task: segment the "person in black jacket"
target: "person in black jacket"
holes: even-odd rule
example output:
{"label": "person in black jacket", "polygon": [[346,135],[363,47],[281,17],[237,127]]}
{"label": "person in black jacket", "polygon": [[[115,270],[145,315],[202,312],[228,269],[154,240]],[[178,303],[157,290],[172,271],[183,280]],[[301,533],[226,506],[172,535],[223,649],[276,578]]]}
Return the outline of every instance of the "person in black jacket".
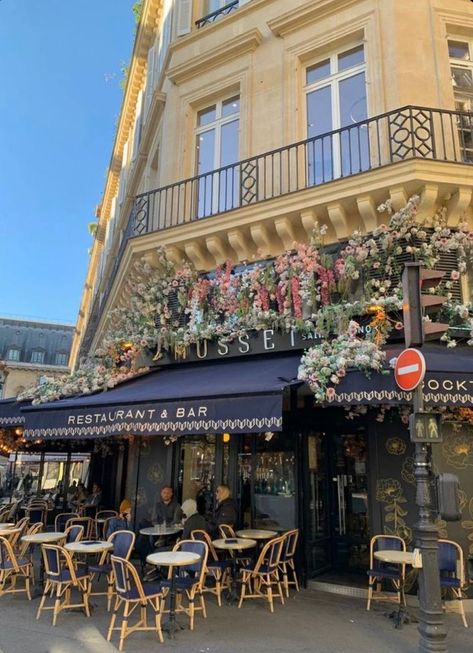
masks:
{"label": "person in black jacket", "polygon": [[213,523],[215,527],[215,530],[218,530],[218,526],[222,524],[227,524],[235,528],[237,523],[237,509],[235,503],[231,497],[231,492],[229,487],[225,485],[218,485],[216,492],[217,505],[215,510]]}

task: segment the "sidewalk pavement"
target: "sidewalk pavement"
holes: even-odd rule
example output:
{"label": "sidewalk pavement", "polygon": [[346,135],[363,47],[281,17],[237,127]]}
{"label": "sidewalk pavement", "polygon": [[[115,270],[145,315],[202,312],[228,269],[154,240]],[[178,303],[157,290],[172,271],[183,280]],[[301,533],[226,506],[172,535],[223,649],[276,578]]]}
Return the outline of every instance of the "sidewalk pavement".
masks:
{"label": "sidewalk pavement", "polygon": [[[276,602],[274,615],[270,613],[266,603],[261,600],[247,600],[240,610],[235,606],[217,606],[213,596],[207,595],[208,619],[196,614],[194,631],[184,630],[178,632],[174,641],[166,637],[163,645],[152,632],[136,632],[125,640],[124,650],[128,653],[170,652],[177,653],[359,653],[366,651],[374,653],[418,653],[418,639],[417,624],[406,625],[401,629],[395,629],[391,620],[384,615],[392,606],[376,603],[371,612],[366,612],[364,600],[307,590],[296,594],[292,593],[285,606]],[[93,612],[90,620],[80,611],[62,612],[54,629],[51,624],[51,612],[43,613],[39,621],[34,620],[39,599],[28,602],[22,594],[0,597],[0,653],[108,653],[118,649],[105,641],[109,618],[105,605],[105,597],[92,597]],[[473,646],[473,631],[463,627],[459,614],[448,613],[445,620],[448,631],[448,648],[450,653],[471,653]],[[188,623],[182,614],[178,619],[183,623]],[[118,641],[115,632],[113,643]]]}

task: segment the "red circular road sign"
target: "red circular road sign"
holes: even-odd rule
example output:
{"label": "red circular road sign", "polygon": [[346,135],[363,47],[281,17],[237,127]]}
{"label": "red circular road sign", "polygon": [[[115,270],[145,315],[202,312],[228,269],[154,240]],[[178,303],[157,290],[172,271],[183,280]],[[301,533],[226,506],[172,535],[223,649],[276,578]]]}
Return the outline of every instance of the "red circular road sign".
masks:
{"label": "red circular road sign", "polygon": [[402,351],[396,361],[394,374],[397,385],[404,391],[412,391],[420,384],[424,377],[426,368],[425,358],[421,352],[413,348],[409,348]]}

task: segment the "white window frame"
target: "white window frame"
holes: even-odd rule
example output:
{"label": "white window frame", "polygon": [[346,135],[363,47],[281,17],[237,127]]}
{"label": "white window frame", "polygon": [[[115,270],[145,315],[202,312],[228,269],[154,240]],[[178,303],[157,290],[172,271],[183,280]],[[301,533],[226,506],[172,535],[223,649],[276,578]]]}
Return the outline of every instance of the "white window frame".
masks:
{"label": "white window frame", "polygon": [[[6,359],[7,361],[16,362],[20,361],[21,352],[19,348],[17,347],[9,347],[7,350]],[[10,352],[14,352],[17,354],[13,357],[10,357]]]}
{"label": "white window frame", "polygon": [[[305,137],[308,138],[309,119],[308,112],[308,96],[313,92],[326,87],[330,86],[332,118],[332,130],[341,129],[340,103],[340,82],[351,77],[364,73],[365,77],[366,103],[368,117],[369,115],[369,103],[367,77],[366,48],[363,41],[357,41],[339,48],[338,48],[331,53],[320,56],[313,60],[304,67],[304,83],[303,87],[304,93]],[[364,57],[363,63],[353,66],[342,71],[338,71],[338,56],[361,46],[363,47]],[[307,83],[307,74],[309,69],[318,64],[326,60],[330,60],[330,74],[322,79],[312,83]],[[333,177],[338,179],[341,175],[341,162],[339,154],[340,151],[338,142],[339,138],[336,134],[333,140]]]}
{"label": "white window frame", "polygon": [[[450,42],[457,42],[467,45],[469,54],[469,60],[455,58],[449,55],[449,71],[451,76],[454,101],[455,111],[464,112],[473,111],[473,85],[470,93],[461,90],[457,90],[454,80],[452,68],[460,68],[470,72],[473,79],[473,39],[452,35],[447,36],[447,51]],[[462,155],[465,161],[473,161],[473,146],[467,143],[467,138],[465,138],[465,132],[469,137],[471,134],[471,125],[467,117],[465,125],[463,122],[463,117],[457,116],[459,146],[462,152]],[[463,102],[467,105],[466,108],[458,105]]]}
{"label": "white window frame", "polygon": [[[34,349],[31,353],[30,362],[33,364],[44,364],[45,360],[45,354],[44,350],[38,349]],[[40,355],[41,360],[35,360],[36,356],[36,355]]]}
{"label": "white window frame", "polygon": [[[197,150],[197,140],[200,134],[208,132],[213,129],[215,130],[215,138],[213,158],[213,166],[212,170],[216,170],[222,167],[221,158],[222,128],[227,124],[238,120],[238,129],[240,137],[241,117],[241,97],[240,93],[230,93],[213,102],[206,103],[196,111],[195,118],[195,122],[197,123],[199,113],[214,106],[216,115],[214,120],[201,126],[196,126],[194,130],[195,166],[195,175],[203,174],[208,175],[211,171],[204,173],[200,173],[198,169],[199,159],[199,154]],[[223,105],[226,101],[233,99],[237,97],[240,104],[238,111],[227,116],[222,117]],[[212,214],[218,213],[218,209],[220,202],[220,184],[218,180],[214,185],[212,196]],[[239,160],[241,148],[241,139],[239,136],[238,149],[238,155],[237,160]]]}

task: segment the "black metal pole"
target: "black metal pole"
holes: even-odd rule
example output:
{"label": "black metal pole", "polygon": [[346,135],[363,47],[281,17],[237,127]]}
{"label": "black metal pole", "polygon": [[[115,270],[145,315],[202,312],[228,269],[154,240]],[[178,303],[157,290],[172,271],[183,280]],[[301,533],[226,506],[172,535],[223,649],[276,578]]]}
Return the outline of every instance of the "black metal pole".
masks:
{"label": "black metal pole", "polygon": [[139,480],[141,461],[141,455],[142,441],[140,437],[138,437],[138,448],[137,467],[136,474],[135,495],[133,517],[133,529],[136,530],[137,513],[138,505],[138,500]]}
{"label": "black metal pole", "polygon": [[[420,615],[418,628],[420,635],[419,649],[420,653],[435,652],[447,653],[446,632],[443,620],[439,569],[438,564],[438,530],[433,521],[432,501],[430,484],[431,480],[431,444],[415,442],[415,451],[416,501],[419,519],[415,527],[416,547],[420,549],[422,560],[422,567],[419,571],[419,593]],[[414,392],[413,403],[414,413],[423,411],[423,392],[421,384]]]}

